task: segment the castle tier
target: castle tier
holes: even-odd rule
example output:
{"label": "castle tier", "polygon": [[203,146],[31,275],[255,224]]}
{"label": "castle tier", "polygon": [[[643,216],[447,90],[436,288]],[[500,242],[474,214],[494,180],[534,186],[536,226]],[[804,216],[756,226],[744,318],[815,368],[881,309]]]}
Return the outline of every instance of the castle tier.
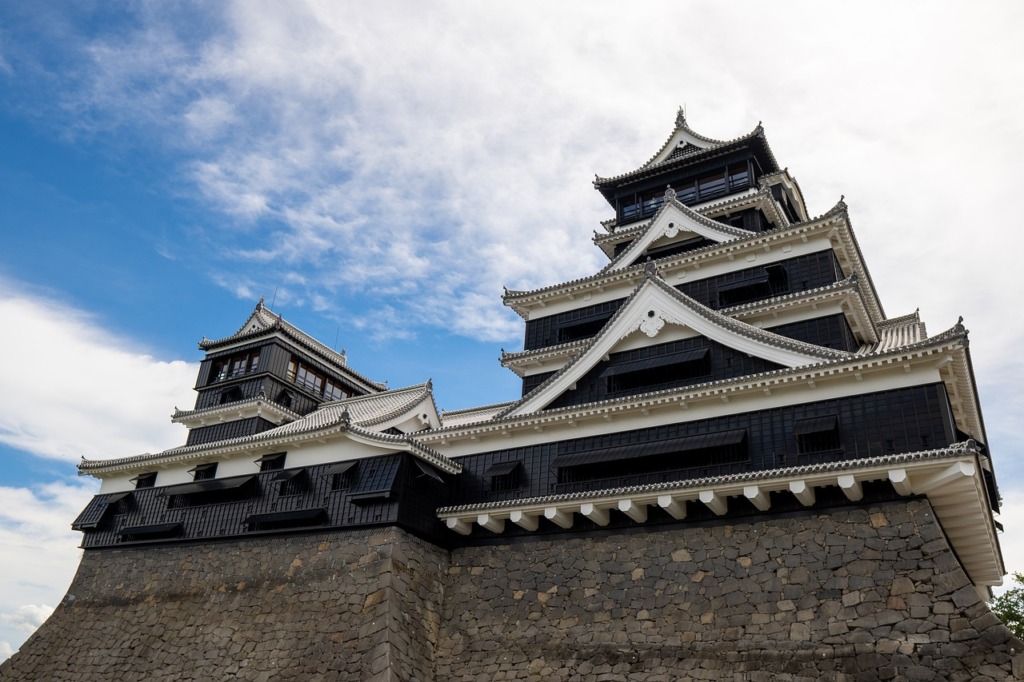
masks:
{"label": "castle tier", "polygon": [[195,408],[173,416],[191,430],[183,447],[124,459],[81,462],[80,472],[102,479],[102,489],[76,521],[87,550],[286,533],[397,525],[444,549],[512,541],[520,536],[595,536],[637,527],[667,527],[724,519],[863,506],[926,497],[970,581],[980,594],[1001,581],[1004,571],[997,535],[998,498],[965,330],[960,321],[931,336],[916,313],[889,318],[884,312],[842,201],[820,216],[809,217],[798,182],[777,163],[761,127],[730,141],[713,140],[692,131],[681,112],[667,141],[649,161],[633,172],[594,181],[615,214],[593,238],[609,262],[592,276],[530,291],[506,291],[503,301],[525,320],[524,350],[502,354],[501,363],[522,379],[522,394],[507,403],[438,414],[429,383],[392,390],[352,370],[344,357],[309,337],[260,304],[236,334],[217,341],[204,341]]}

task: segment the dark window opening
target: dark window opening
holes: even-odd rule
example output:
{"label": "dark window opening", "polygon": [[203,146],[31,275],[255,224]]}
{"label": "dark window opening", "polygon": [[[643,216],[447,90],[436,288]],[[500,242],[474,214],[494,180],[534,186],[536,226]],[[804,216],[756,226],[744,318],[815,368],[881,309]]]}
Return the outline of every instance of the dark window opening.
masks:
{"label": "dark window opening", "polygon": [[235,378],[257,372],[260,358],[260,349],[214,360],[211,367],[210,384]]}
{"label": "dark window opening", "polygon": [[330,478],[331,484],[331,490],[348,490],[356,480],[357,465],[358,461],[347,461],[332,465],[326,469],[323,475]]}
{"label": "dark window opening", "polygon": [[836,451],[841,449],[840,433],[838,427],[838,419],[834,414],[829,416],[798,420],[794,426],[794,433],[797,444],[797,450],[799,454],[815,454]]}
{"label": "dark window opening", "polygon": [[108,513],[116,515],[120,515],[128,513],[134,510],[135,506],[135,502],[134,495],[129,491],[114,494],[107,500],[108,508]]}
{"label": "dark window opening", "polygon": [[316,508],[298,510],[274,512],[258,514],[252,514],[245,518],[243,522],[251,531],[261,531],[303,527],[308,526],[321,526],[329,521],[329,516],[325,508]]}
{"label": "dark window opening", "polygon": [[584,452],[561,455],[552,464],[557,470],[556,492],[560,493],[596,489],[612,486],[649,484],[663,481],[680,480],[695,476],[718,475],[743,471],[750,461],[745,428],[655,442],[620,446]]}
{"label": "dark window opening", "polygon": [[352,392],[344,387],[338,380],[327,377],[309,365],[293,357],[289,364],[287,379],[295,384],[329,401],[338,400],[352,396]]}
{"label": "dark window opening", "polygon": [[520,461],[513,461],[494,464],[483,473],[484,477],[489,479],[490,492],[507,492],[521,489],[521,475],[522,465]]}
{"label": "dark window opening", "polygon": [[697,236],[692,238],[666,245],[648,249],[643,256],[653,259],[665,258],[698,249],[716,243],[701,236]]}
{"label": "dark window opening", "polygon": [[653,390],[659,387],[665,387],[698,379],[708,376],[711,372],[710,355],[707,348],[668,356],[663,356],[625,363],[611,367],[604,372],[607,392],[611,394],[633,392],[640,390]]}
{"label": "dark window opening", "polygon": [[180,536],[183,532],[183,525],[180,523],[164,523],[160,524],[141,525],[121,528],[117,534],[121,540],[125,542],[171,538]]}
{"label": "dark window opening", "polygon": [[430,465],[418,459],[412,459],[415,468],[413,472],[414,480],[420,481],[424,481],[443,484],[444,480],[440,474]]}
{"label": "dark window opening", "polygon": [[260,490],[255,475],[220,479],[212,479],[200,480],[191,483],[169,486],[163,490],[168,499],[168,509],[182,508],[228,502],[235,502],[251,498]]}
{"label": "dark window opening", "polygon": [[741,162],[729,166],[728,171],[728,182],[730,190],[734,191],[750,187],[750,176],[748,162]]}
{"label": "dark window opening", "polygon": [[135,485],[135,489],[151,488],[155,486],[157,472],[150,472],[141,474],[131,480]]}
{"label": "dark window opening", "polygon": [[279,472],[272,480],[279,485],[278,492],[279,496],[290,496],[302,494],[308,490],[309,486],[309,478],[304,468],[299,469],[285,470]]}
{"label": "dark window opening", "polygon": [[282,406],[286,408],[291,408],[293,404],[294,400],[294,395],[290,392],[286,390],[281,390],[278,395],[275,402]]}
{"label": "dark window opening", "polygon": [[561,326],[558,330],[558,343],[564,343],[594,336],[604,327],[611,315],[597,318],[593,318],[577,321],[571,324]]}
{"label": "dark window opening", "polygon": [[216,475],[217,463],[213,462],[198,465],[188,472],[193,474],[193,480],[197,481],[214,479]]}
{"label": "dark window opening", "polygon": [[286,453],[276,453],[266,455],[255,461],[259,464],[261,473],[262,472],[282,470],[284,468]]}
{"label": "dark window opening", "polygon": [[220,398],[219,400],[220,404],[224,404],[241,401],[244,397],[240,387],[236,386],[220,392]]}
{"label": "dark window opening", "polygon": [[764,299],[789,292],[789,284],[787,272],[781,265],[771,265],[749,275],[743,279],[719,286],[718,291],[719,307],[728,307]]}
{"label": "dark window opening", "polygon": [[727,188],[725,174],[721,172],[701,178],[698,182],[698,191],[699,197],[702,201],[726,194]]}

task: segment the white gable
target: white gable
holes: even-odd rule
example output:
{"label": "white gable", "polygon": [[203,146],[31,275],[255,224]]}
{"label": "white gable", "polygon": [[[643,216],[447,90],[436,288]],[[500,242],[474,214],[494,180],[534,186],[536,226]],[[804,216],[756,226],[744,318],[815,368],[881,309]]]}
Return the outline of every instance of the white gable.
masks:
{"label": "white gable", "polygon": [[640,334],[654,340],[667,329],[686,329],[733,349],[790,368],[799,367],[848,356],[845,352],[816,346],[786,338],[723,315],[678,292],[655,275],[653,267],[630,298],[594,339],[582,354],[517,404],[502,416],[518,416],[542,410],[566,391],[617,348],[635,345],[635,340]]}
{"label": "white gable", "polygon": [[664,240],[668,243],[682,241],[697,236],[719,243],[736,240],[744,237],[751,236],[750,232],[717,222],[705,217],[676,200],[674,191],[670,189],[666,191],[666,201],[653,218],[645,231],[626,249],[605,268],[602,272],[613,272],[625,269],[635,264],[644,252],[657,242]]}

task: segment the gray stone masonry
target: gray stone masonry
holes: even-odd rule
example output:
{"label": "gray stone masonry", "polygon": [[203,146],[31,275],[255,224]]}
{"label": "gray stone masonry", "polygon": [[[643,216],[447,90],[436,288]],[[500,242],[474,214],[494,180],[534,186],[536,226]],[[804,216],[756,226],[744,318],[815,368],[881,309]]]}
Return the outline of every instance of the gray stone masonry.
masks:
{"label": "gray stone masonry", "polygon": [[1006,680],[1023,673],[1022,644],[993,616],[960,569],[926,500],[701,526],[685,524],[657,531],[582,537],[569,535],[512,544],[442,550],[397,529],[280,536],[229,542],[87,552],[67,597],[47,623],[0,670],[0,680],[473,680],[729,681]]}

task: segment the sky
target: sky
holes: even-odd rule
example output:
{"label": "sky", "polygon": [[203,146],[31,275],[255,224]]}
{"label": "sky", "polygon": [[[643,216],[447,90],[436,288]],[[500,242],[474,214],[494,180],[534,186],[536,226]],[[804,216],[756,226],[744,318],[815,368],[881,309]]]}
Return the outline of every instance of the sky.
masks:
{"label": "sky", "polygon": [[0,2],[0,538],[0,661],[16,649],[62,599],[80,558],[79,536],[68,527],[99,486],[76,475],[77,461],[155,452],[185,442],[185,429],[168,418],[175,407],[191,408],[201,340],[235,332],[262,296],[290,322],[346,354],[355,370],[397,388],[432,378],[439,407],[451,410],[514,399],[518,381],[497,363],[501,350],[521,349],[522,321],[501,304],[502,287],[525,290],[591,274],[605,262],[589,238],[612,213],[591,182],[636,168],[661,148],[683,104],[692,129],[719,140],[745,135],[762,121],[775,156],[798,179],[812,215],[822,215],[843,196],[887,315],[919,311],[932,334],[965,320],[1003,506],[1003,550],[1008,570],[1024,570],[1024,466],[1021,462],[1024,316],[1019,314],[1019,172],[1013,169],[1024,143],[1024,57],[1018,36],[1024,4],[1003,2],[724,3],[712,1],[474,3],[470,2],[85,2]]}

